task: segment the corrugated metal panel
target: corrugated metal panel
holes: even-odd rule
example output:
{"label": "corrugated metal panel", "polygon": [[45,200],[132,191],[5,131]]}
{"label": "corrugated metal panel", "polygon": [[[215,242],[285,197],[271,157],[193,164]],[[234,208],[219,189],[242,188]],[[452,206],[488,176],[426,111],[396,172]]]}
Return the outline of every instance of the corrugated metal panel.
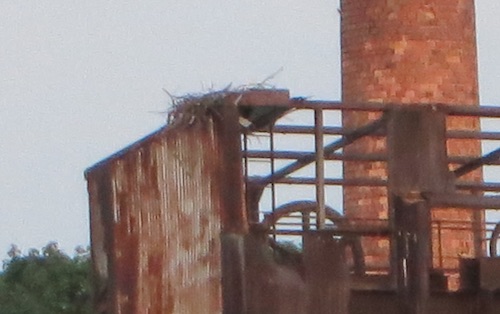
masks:
{"label": "corrugated metal panel", "polygon": [[138,143],[90,169],[87,173],[90,197],[93,259],[95,267],[103,282],[96,300],[107,307],[111,313],[217,313],[222,311],[220,243],[222,192],[223,184],[218,184],[225,179],[219,172],[220,145],[211,121],[181,129],[161,130]]}
{"label": "corrugated metal panel", "polygon": [[[288,92],[249,91],[243,94],[225,95],[223,105],[194,111],[203,115],[185,125],[161,129],[90,168],[86,173],[90,198],[92,254],[97,277],[96,303],[98,312],[125,313],[215,313],[222,312],[222,276],[225,283],[225,306],[229,309],[244,309],[245,305],[242,237],[248,227],[244,202],[239,112],[236,103],[281,103],[288,100]],[[228,239],[240,239],[233,244],[221,249],[221,234],[226,234]],[[222,264],[222,249],[226,255]]]}

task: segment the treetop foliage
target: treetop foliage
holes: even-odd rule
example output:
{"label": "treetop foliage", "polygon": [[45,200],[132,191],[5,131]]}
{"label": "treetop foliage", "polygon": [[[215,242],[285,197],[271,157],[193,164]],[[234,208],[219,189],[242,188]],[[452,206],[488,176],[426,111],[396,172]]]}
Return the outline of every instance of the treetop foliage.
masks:
{"label": "treetop foliage", "polygon": [[7,314],[67,314],[83,314],[92,313],[90,298],[91,293],[89,248],[77,247],[74,256],[70,257],[60,250],[55,242],[50,242],[40,250],[30,249],[27,255],[23,255],[17,246],[13,245],[8,252],[9,259],[4,261],[3,271],[0,275],[0,313]]}

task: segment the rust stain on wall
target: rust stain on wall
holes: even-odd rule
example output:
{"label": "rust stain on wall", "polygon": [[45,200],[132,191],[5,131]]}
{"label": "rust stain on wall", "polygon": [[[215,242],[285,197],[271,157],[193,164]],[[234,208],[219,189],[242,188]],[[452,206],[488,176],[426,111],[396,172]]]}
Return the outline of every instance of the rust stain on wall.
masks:
{"label": "rust stain on wall", "polygon": [[89,169],[87,175],[90,197],[93,258],[99,286],[96,297],[97,307],[115,313],[221,313],[221,265],[220,256],[221,208],[220,189],[222,185],[216,182],[222,178],[217,165],[220,150],[216,140],[212,120],[208,122],[187,127],[181,131],[162,129],[145,139]]}

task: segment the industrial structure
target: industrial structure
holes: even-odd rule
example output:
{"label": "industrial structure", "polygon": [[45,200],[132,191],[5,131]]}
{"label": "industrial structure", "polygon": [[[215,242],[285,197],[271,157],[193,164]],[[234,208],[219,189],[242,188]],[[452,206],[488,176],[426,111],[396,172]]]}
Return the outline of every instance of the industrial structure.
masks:
{"label": "industrial structure", "polygon": [[481,119],[500,119],[500,108],[479,106],[474,21],[473,0],[341,0],[343,101],[316,101],[290,97],[287,90],[253,89],[229,90],[182,98],[172,110],[168,125],[86,170],[90,200],[92,255],[95,274],[95,311],[102,313],[405,313],[497,313],[500,303],[500,259],[496,258],[500,224],[485,220],[485,210],[500,210],[500,182],[482,182],[483,167],[500,165],[500,145],[482,156],[480,145],[500,140],[500,131],[480,132]]}

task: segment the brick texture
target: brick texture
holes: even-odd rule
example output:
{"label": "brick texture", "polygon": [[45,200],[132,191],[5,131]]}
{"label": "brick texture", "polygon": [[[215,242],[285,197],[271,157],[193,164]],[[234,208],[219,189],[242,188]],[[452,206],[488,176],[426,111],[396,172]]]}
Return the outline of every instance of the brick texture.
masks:
{"label": "brick texture", "polygon": [[[477,106],[479,102],[478,95],[474,0],[341,0],[342,96],[344,102],[374,102],[395,103],[403,105],[424,103],[455,104]],[[386,190],[381,188],[346,187],[344,191],[344,209],[348,216],[358,218],[388,218],[388,208]],[[433,235],[433,250],[435,266],[457,267],[457,255],[474,255],[473,235],[471,231],[455,231],[441,232],[441,245],[436,231]],[[344,178],[370,177],[387,178],[385,164],[374,162],[344,162]],[[388,266],[388,244],[373,238],[364,244],[368,266]],[[449,156],[480,156],[480,142],[473,140],[448,140],[447,147]],[[366,138],[345,149],[348,153],[373,153],[385,151],[385,141],[379,138]],[[444,209],[433,211],[433,219],[454,219],[470,226],[474,215],[469,211]],[[347,112],[343,116],[343,123],[345,128],[356,128],[376,118],[377,113]],[[448,129],[479,130],[479,119],[458,117],[446,120]],[[479,181],[482,177],[481,172],[475,172],[466,178]],[[444,261],[437,261],[438,252]]]}

